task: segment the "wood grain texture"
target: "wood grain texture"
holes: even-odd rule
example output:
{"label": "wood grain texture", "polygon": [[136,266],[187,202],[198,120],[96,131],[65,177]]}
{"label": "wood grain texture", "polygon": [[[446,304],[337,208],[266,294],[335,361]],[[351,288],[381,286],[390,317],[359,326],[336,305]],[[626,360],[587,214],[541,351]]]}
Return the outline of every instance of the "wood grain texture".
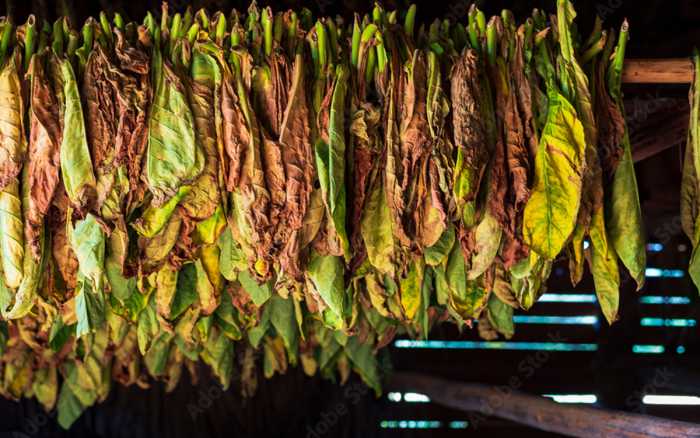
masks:
{"label": "wood grain texture", "polygon": [[672,84],[691,83],[693,75],[693,68],[690,58],[670,58],[668,59],[630,59],[625,61],[622,79],[622,83],[667,83]]}
{"label": "wood grain texture", "polygon": [[506,419],[549,432],[554,432],[577,437],[606,437],[639,438],[643,437],[686,438],[700,436],[700,425],[627,412],[558,404],[545,398],[526,394],[513,390],[507,386],[494,387],[485,385],[454,382],[415,373],[397,373],[392,380],[392,389],[398,389],[426,394],[433,402],[452,408]]}

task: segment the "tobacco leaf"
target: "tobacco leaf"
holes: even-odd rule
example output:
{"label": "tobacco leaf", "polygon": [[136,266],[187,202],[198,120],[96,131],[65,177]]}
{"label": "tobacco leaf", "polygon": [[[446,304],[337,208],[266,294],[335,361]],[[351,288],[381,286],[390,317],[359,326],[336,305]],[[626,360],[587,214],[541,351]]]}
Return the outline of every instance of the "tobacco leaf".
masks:
{"label": "tobacco leaf", "polygon": [[0,244],[2,267],[5,283],[8,287],[13,289],[19,287],[23,274],[22,262],[24,257],[24,239],[22,215],[22,209],[20,197],[19,182],[16,180],[4,186],[0,191],[0,229],[2,229],[2,234],[0,237]]}
{"label": "tobacco leaf", "polygon": [[345,313],[344,300],[345,295],[344,274],[342,259],[339,256],[312,254],[308,263],[306,275],[310,283],[328,308],[331,313],[332,320],[337,322],[342,326]]}
{"label": "tobacco leaf", "polygon": [[487,290],[482,287],[477,280],[469,280],[467,276],[467,269],[464,257],[459,245],[455,245],[453,248],[446,266],[445,275],[446,282],[449,292],[449,304],[452,310],[458,314],[465,321],[476,318],[487,303],[489,294]]}
{"label": "tobacco leaf", "polygon": [[379,131],[381,114],[378,108],[370,102],[358,102],[359,98],[354,95],[351,101],[349,132],[351,160],[348,161],[352,168],[352,186],[350,190],[351,200],[349,204],[351,209],[350,218],[350,237],[352,250],[356,260],[352,262],[355,266],[364,256],[365,248],[362,227],[364,212],[366,207],[370,202],[372,187],[376,184],[375,179],[379,179],[378,170],[381,160],[380,156],[381,139]]}
{"label": "tobacco leaf", "polygon": [[73,207],[81,216],[94,205],[96,194],[96,183],[85,131],[85,124],[79,91],[72,65],[68,59],[62,59],[58,61],[63,89],[64,105],[62,133],[62,140],[60,146],[61,177],[64,187]]}
{"label": "tobacco leaf", "polygon": [[693,245],[693,249],[688,269],[691,278],[696,285],[700,285],[700,260],[698,248],[700,240],[700,222],[698,218],[700,211],[700,184],[700,130],[698,124],[700,120],[700,93],[698,86],[700,79],[700,56],[696,51],[693,58],[695,73],[689,94],[691,112],[689,120],[689,128],[685,153],[681,186],[681,222],[683,230]]}
{"label": "tobacco leaf", "polygon": [[[495,93],[495,108],[497,133],[496,148],[496,156],[492,166],[493,177],[503,179],[493,184],[491,196],[496,196],[489,199],[492,213],[498,220],[504,232],[501,254],[507,268],[512,266],[527,255],[528,250],[523,244],[521,234],[523,208],[530,195],[530,158],[524,135],[524,127],[518,108],[517,92],[514,88],[514,81],[511,66],[503,56],[499,56],[489,64],[491,80]],[[507,34],[503,34],[503,51],[507,51],[512,42],[506,40]],[[499,27],[502,23],[496,18],[488,25]],[[520,66],[515,62],[515,68]]]}
{"label": "tobacco leaf", "polygon": [[78,319],[76,329],[76,336],[80,337],[97,329],[105,321],[104,298],[104,267],[106,235],[101,225],[93,214],[88,214],[85,218],[77,221],[71,228],[69,237],[74,252],[78,261],[78,274],[75,297],[76,303],[76,314]]}
{"label": "tobacco leaf", "polygon": [[[31,311],[36,296],[38,292],[42,277],[44,272],[46,251],[46,243],[45,228],[42,222],[40,228],[31,230],[35,233],[34,241],[25,240],[24,255],[22,263],[22,267],[23,277],[14,295],[14,302],[9,310],[2,309],[4,318],[9,319],[17,319],[22,317]],[[29,184],[29,171],[25,169],[22,173],[22,200],[24,205],[29,204],[32,190]],[[38,257],[33,254],[34,250],[38,252]]]}
{"label": "tobacco leaf", "polygon": [[[347,210],[346,201],[345,172],[345,101],[348,85],[348,75],[346,66],[340,65],[336,70],[330,99],[326,99],[322,112],[327,113],[328,122],[318,126],[321,131],[319,140],[315,144],[315,153],[318,178],[323,195],[323,201],[330,219],[329,228],[333,234],[328,237],[333,242],[336,238],[339,243],[340,253],[335,255],[342,255],[346,261],[350,260],[350,247],[346,227],[346,214]],[[327,116],[321,115],[321,119]]]}
{"label": "tobacco leaf", "polygon": [[[612,244],[618,256],[636,282],[638,291],[644,283],[646,264],[646,249],[644,228],[639,197],[639,193],[632,159],[629,135],[626,128],[622,140],[621,146],[623,152],[614,174],[608,197],[606,201],[605,221]],[[615,63],[609,67],[608,79],[610,92],[624,118],[624,108],[620,89],[622,65],[624,58],[624,52],[627,36],[627,26],[626,21],[623,25],[615,55]]]}
{"label": "tobacco leaf", "polygon": [[51,232],[52,243],[51,246],[52,254],[56,265],[68,289],[74,289],[77,283],[78,261],[70,243],[67,226],[70,202],[62,186],[59,187],[53,201],[51,212],[49,216],[49,228]]}
{"label": "tobacco leaf", "polygon": [[482,114],[483,108],[479,105],[483,100],[478,68],[478,56],[473,49],[465,49],[453,66],[450,73],[451,85],[452,118],[454,142],[457,153],[453,178],[454,195],[460,217],[464,227],[470,227],[476,224],[476,200],[488,162],[488,155],[486,129]]}
{"label": "tobacco leaf", "polygon": [[27,141],[25,135],[23,91],[20,79],[19,53],[16,49],[5,61],[0,72],[0,110],[4,116],[0,125],[0,164],[0,189],[4,188],[18,178],[27,154]]}
{"label": "tobacco leaf", "polygon": [[154,77],[155,90],[149,114],[148,127],[148,144],[146,152],[146,178],[149,190],[154,196],[153,205],[161,206],[178,192],[181,186],[191,183],[203,170],[205,163],[204,153],[195,133],[194,118],[187,96],[186,77],[177,74],[170,62],[163,59],[159,51],[153,50],[152,69]]}
{"label": "tobacco leaf", "polygon": [[276,258],[280,247],[286,242],[278,239],[284,236],[284,224],[281,220],[286,207],[287,184],[286,171],[283,153],[284,146],[280,144],[280,136],[281,126],[286,108],[288,103],[287,88],[290,83],[286,58],[278,52],[267,58],[265,63],[253,70],[252,86],[253,108],[259,118],[261,127],[260,131],[262,139],[262,166],[264,170],[264,178],[270,197],[268,220],[269,220],[269,232],[272,242],[269,258]]}
{"label": "tobacco leaf", "polygon": [[361,231],[368,258],[370,262],[380,273],[393,275],[395,269],[394,264],[392,259],[394,251],[394,242],[392,230],[391,214],[385,197],[385,193],[381,179],[377,178],[373,188],[371,188],[362,213],[361,224]]}
{"label": "tobacco leaf", "polygon": [[58,98],[59,91],[55,85],[55,78],[47,72],[45,64],[52,64],[56,62],[54,57],[48,50],[33,56],[28,73],[31,79],[31,102],[29,114],[30,128],[29,149],[27,167],[28,184],[31,188],[25,206],[26,216],[25,231],[31,254],[37,259],[41,256],[40,240],[45,218],[59,182],[60,152],[62,137],[61,107]]}
{"label": "tobacco leaf", "polygon": [[147,128],[147,112],[151,94],[149,73],[150,69],[149,60],[144,48],[138,43],[132,44],[119,29],[114,29],[116,40],[113,53],[97,44],[89,56],[85,68],[82,90],[85,100],[86,132],[97,181],[97,208],[102,210],[103,218],[118,216],[123,209],[127,214],[143,197],[145,186],[141,181],[141,170],[142,158],[148,141]]}
{"label": "tobacco leaf", "polygon": [[548,93],[549,101],[547,121],[542,132],[535,162],[533,187],[530,198],[525,207],[523,221],[523,234],[526,245],[548,259],[555,259],[574,230],[581,197],[585,142],[583,127],[574,109],[564,96],[551,89]]}
{"label": "tobacco leaf", "polygon": [[283,223],[278,229],[274,241],[282,243],[284,247],[280,256],[281,270],[296,279],[303,278],[303,269],[300,263],[300,251],[301,229],[310,204],[315,174],[313,167],[313,154],[311,146],[310,129],[308,122],[310,115],[304,81],[304,58],[299,54],[295,58],[287,104],[280,128],[279,140],[281,147],[286,179],[286,193],[285,208],[283,212]]}
{"label": "tobacco leaf", "polygon": [[262,157],[262,141],[257,120],[249,104],[249,98],[240,75],[233,78],[226,74],[223,79],[222,90],[223,142],[229,161],[227,184],[227,191],[232,192],[233,237],[240,243],[247,258],[251,271],[263,278],[270,276],[270,257],[272,241],[269,223],[270,194],[266,186]]}
{"label": "tobacco leaf", "polygon": [[514,335],[515,329],[513,322],[513,307],[505,303],[495,294],[491,294],[489,298],[487,309],[487,314],[488,320],[493,328],[499,333],[503,335],[506,339],[510,339]]}

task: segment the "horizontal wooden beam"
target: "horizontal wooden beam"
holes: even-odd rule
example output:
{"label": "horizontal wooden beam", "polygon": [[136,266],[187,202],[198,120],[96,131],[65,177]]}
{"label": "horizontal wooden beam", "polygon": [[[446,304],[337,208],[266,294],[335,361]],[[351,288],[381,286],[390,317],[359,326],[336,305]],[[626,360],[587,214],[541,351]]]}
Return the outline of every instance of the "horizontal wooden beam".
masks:
{"label": "horizontal wooden beam", "polygon": [[439,378],[413,373],[397,373],[388,386],[393,390],[411,391],[425,394],[434,402],[454,409],[481,414],[473,418],[470,426],[478,428],[478,420],[484,416],[493,416],[526,425],[538,429],[578,437],[606,437],[639,438],[644,437],[687,438],[700,436],[700,424],[691,423],[632,413],[579,406],[558,404],[545,398],[521,393],[507,386],[499,387],[448,381]]}
{"label": "horizontal wooden beam", "polygon": [[649,120],[645,121],[644,128],[638,131],[630,132],[630,139],[632,147],[632,155],[634,163],[647,159],[673,147],[686,143],[689,124],[689,107],[686,101],[678,104],[676,111],[662,111],[649,117]]}
{"label": "horizontal wooden beam", "polygon": [[622,83],[655,83],[686,84],[691,82],[693,77],[693,66],[690,58],[670,58],[668,59],[630,59],[625,61],[622,77]]}

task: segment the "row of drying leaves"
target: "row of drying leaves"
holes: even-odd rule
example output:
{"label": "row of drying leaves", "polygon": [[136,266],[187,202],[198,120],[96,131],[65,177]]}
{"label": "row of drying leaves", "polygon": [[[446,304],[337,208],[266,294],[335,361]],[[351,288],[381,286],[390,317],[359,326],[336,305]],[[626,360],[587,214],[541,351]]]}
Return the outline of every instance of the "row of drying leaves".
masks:
{"label": "row of drying leaves", "polygon": [[694,75],[689,94],[690,108],[689,129],[682,173],[681,190],[681,222],[683,231],[691,241],[693,248],[689,265],[688,272],[696,287],[700,288],[700,53],[696,50],[693,57]]}
{"label": "row of drying leaves", "polygon": [[379,392],[380,380],[375,353],[398,334],[425,338],[434,323],[449,320],[464,326],[477,319],[482,337],[513,336],[513,308],[530,308],[541,294],[555,258],[568,257],[573,283],[580,281],[587,260],[603,312],[610,322],[616,319],[620,278],[618,258],[641,288],[645,256],[637,190],[619,86],[628,30],[603,32],[599,21],[585,42],[575,33],[573,8],[568,0],[559,0],[557,14],[549,17],[537,10],[519,27],[508,10],[488,21],[473,7],[466,25],[445,21],[415,28],[415,7],[401,12],[380,9],[349,24],[326,18],[313,21],[309,11],[274,13],[251,6],[246,14],[169,14],[165,6],[159,22],[149,14],[142,24],[126,22],[118,15],[87,21],[79,34],[63,18],[51,25],[30,20],[15,29],[7,19],[1,23],[0,225],[3,394],[10,397],[35,396],[48,410],[58,404],[59,423],[68,427],[85,408],[106,397],[112,381],[146,386],[151,375],[175,387],[184,366],[192,373],[201,358],[226,387],[236,366],[245,392],[254,389],[258,356],[268,377],[300,362],[306,373],[346,379],[352,369]]}

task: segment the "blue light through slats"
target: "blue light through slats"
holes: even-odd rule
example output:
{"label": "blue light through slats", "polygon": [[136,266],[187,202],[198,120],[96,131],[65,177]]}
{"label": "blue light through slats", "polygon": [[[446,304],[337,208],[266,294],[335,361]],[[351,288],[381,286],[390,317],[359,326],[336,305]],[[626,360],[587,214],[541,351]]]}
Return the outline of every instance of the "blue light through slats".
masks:
{"label": "blue light through slats", "polygon": [[661,395],[654,394],[650,395],[645,395],[642,400],[643,404],[654,405],[700,405],[700,397],[696,396],[680,395]]}
{"label": "blue light through slats", "polygon": [[516,315],[512,317],[515,323],[526,324],[551,324],[574,325],[594,325],[598,323],[598,317],[590,315],[586,316],[553,316],[531,315]]}
{"label": "blue light through slats", "polygon": [[660,243],[652,242],[648,243],[647,242],[646,248],[648,252],[659,252],[663,251],[664,247],[664,245]]}
{"label": "blue light through slats", "polygon": [[593,394],[545,394],[542,396],[549,398],[558,403],[566,403],[595,404],[597,401],[597,396]]}
{"label": "blue light through slats", "polygon": [[665,269],[650,267],[651,268],[646,268],[645,273],[646,277],[655,278],[683,278],[685,275],[685,271],[678,269]]}
{"label": "blue light through slats", "polygon": [[487,349],[510,350],[534,350],[557,351],[597,351],[597,345],[588,343],[568,343],[546,342],[512,342],[508,341],[502,342],[468,341],[452,341],[430,340],[398,340],[393,344],[396,348],[419,349]]}
{"label": "blue light through slats", "polygon": [[440,421],[422,420],[384,420],[380,422],[380,427],[384,429],[437,429],[442,427],[442,423]]}
{"label": "blue light through slats", "polygon": [[675,305],[688,304],[691,302],[690,298],[683,296],[656,296],[651,295],[640,297],[640,304],[671,304]]}
{"label": "blue light through slats", "polygon": [[696,319],[667,318],[667,319],[662,318],[658,318],[646,317],[641,319],[640,324],[645,327],[696,327]]}
{"label": "blue light through slats", "polygon": [[663,345],[641,344],[633,345],[633,353],[638,354],[660,354],[664,353],[665,349]]}
{"label": "blue light through slats", "polygon": [[388,399],[393,402],[399,402],[403,401],[411,403],[426,403],[430,402],[430,398],[424,394],[412,392],[401,393],[399,392],[390,392],[386,395]]}
{"label": "blue light through slats", "polygon": [[466,429],[468,426],[468,422],[466,421],[451,421],[449,424],[449,428],[452,429]]}
{"label": "blue light through slats", "polygon": [[571,303],[593,303],[597,302],[595,294],[591,293],[583,294],[572,294],[550,293],[545,293],[540,297],[539,302],[548,302]]}

